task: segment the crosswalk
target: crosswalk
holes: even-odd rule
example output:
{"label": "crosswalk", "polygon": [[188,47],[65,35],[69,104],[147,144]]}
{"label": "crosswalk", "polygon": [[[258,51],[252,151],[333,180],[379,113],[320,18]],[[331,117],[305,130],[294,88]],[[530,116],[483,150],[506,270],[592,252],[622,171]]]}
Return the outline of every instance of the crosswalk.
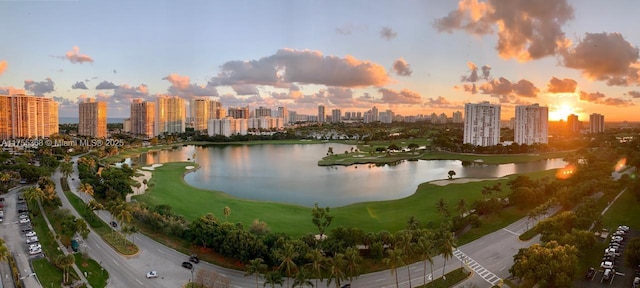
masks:
{"label": "crosswalk", "polygon": [[483,267],[473,259],[466,255],[461,251],[457,249],[452,254],[459,260],[465,263],[469,267],[476,273],[486,281],[492,285],[497,285],[502,279]]}

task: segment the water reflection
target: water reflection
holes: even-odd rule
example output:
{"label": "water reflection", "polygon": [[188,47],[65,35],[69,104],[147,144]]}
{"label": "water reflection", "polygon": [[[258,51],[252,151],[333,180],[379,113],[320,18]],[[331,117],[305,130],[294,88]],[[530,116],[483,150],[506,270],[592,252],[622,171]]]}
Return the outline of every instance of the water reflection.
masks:
{"label": "water reflection", "polygon": [[201,165],[200,169],[185,176],[185,182],[198,188],[219,190],[241,198],[292,203],[310,206],[317,202],[322,206],[340,206],[358,202],[386,200],[402,198],[413,194],[420,183],[440,179],[445,179],[449,170],[454,170],[457,178],[463,177],[478,178],[495,178],[517,173],[523,173],[565,167],[566,163],[560,159],[514,164],[492,165],[472,163],[468,165],[456,160],[400,161],[391,165],[364,164],[349,166],[333,166],[325,167],[317,166],[317,161],[326,154],[328,147],[333,147],[335,152],[348,150],[353,146],[344,144],[327,143],[321,144],[287,145],[234,145],[199,147],[187,146],[172,150],[157,151],[142,155],[134,161],[143,165],[179,161],[184,161],[196,155],[195,160]]}

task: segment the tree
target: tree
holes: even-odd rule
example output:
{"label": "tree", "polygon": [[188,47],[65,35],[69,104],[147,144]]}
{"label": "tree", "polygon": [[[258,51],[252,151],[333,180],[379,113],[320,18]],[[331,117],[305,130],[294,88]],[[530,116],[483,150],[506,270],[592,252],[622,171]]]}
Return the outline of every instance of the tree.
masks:
{"label": "tree", "polygon": [[83,182],[78,189],[79,191],[91,196],[94,196],[94,190],[92,185],[88,183],[84,182]]}
{"label": "tree", "polygon": [[445,231],[443,235],[442,244],[440,248],[440,252],[442,253],[444,260],[442,277],[444,278],[445,276],[445,272],[446,262],[447,260],[452,258],[453,256],[453,250],[455,247],[455,239],[453,233],[449,231]]}
{"label": "tree", "polygon": [[315,226],[319,229],[320,239],[321,241],[323,238],[324,232],[327,227],[332,223],[333,216],[329,215],[330,211],[330,207],[320,208],[317,203],[315,203],[312,212],[312,221]]}
{"label": "tree", "polygon": [[73,164],[70,162],[64,161],[66,162],[62,162],[59,167],[60,171],[63,175],[66,178],[70,176],[73,172]]}
{"label": "tree", "polygon": [[424,235],[420,237],[416,245],[416,252],[420,255],[420,259],[422,260],[424,265],[423,268],[423,284],[426,284],[426,265],[428,261],[430,264],[431,275],[433,275],[433,257],[432,252],[434,248],[433,243],[427,236],[428,235]]}
{"label": "tree", "polygon": [[335,279],[336,288],[339,288],[341,281],[345,279],[344,268],[346,264],[346,260],[344,259],[344,255],[340,253],[336,253],[333,257],[327,259],[327,265],[330,275],[329,274],[327,285],[330,285]]}
{"label": "tree", "polygon": [[631,239],[627,245],[626,249],[624,250],[625,260],[631,267],[639,267],[640,263],[640,237],[635,237]]}
{"label": "tree", "polygon": [[300,255],[296,250],[295,246],[290,242],[286,242],[281,249],[276,250],[276,257],[280,263],[278,269],[286,271],[287,278],[287,287],[289,287],[289,279],[293,274],[297,267],[296,263],[295,263],[294,259]]}
{"label": "tree", "polygon": [[133,225],[127,225],[122,228],[122,232],[126,235],[132,235],[132,242],[135,246],[135,233],[139,232],[137,226]]}
{"label": "tree", "polygon": [[267,287],[268,284],[271,288],[277,287],[275,286],[278,285],[282,286],[284,282],[282,278],[282,276],[279,271],[270,271],[264,274],[265,281],[263,285],[263,287]]}
{"label": "tree", "polygon": [[457,209],[460,214],[460,218],[461,216],[462,218],[467,211],[466,202],[464,198],[463,198],[459,200],[457,205]]}
{"label": "tree", "polygon": [[509,270],[510,273],[524,282],[523,287],[524,285],[531,286],[537,284],[538,287],[572,287],[578,263],[577,249],[573,246],[569,245],[560,245],[555,241],[550,241],[543,245],[535,244],[528,248],[520,249],[518,253],[514,256],[514,264]]}
{"label": "tree", "polygon": [[256,287],[260,287],[258,281],[260,276],[262,272],[266,270],[269,267],[263,262],[265,261],[261,258],[256,258],[252,260],[246,265],[246,269],[245,276],[248,276],[255,275],[256,279]]}
{"label": "tree", "polygon": [[30,202],[35,200],[38,204],[44,197],[44,192],[38,187],[31,187],[26,189],[25,188],[23,196],[25,200]]}
{"label": "tree", "polygon": [[301,287],[312,286],[313,288],[313,284],[309,279],[309,274],[304,268],[300,268],[297,272],[294,277],[294,279],[292,287]]}
{"label": "tree", "polygon": [[63,270],[63,283],[69,283],[69,267],[73,266],[75,262],[75,258],[73,254],[68,254],[70,255],[60,255],[56,258],[55,263],[55,265]]}
{"label": "tree", "polygon": [[345,263],[345,270],[347,279],[351,282],[353,281],[353,278],[357,278],[360,274],[360,263],[362,262],[362,258],[359,253],[358,249],[352,247],[348,247],[345,251],[344,255]]}
{"label": "tree", "polygon": [[225,217],[225,221],[226,223],[228,218],[231,214],[231,208],[229,206],[225,206],[223,210],[223,213]]}
{"label": "tree", "polygon": [[7,260],[10,255],[10,253],[5,243],[4,239],[0,238],[0,262],[5,261]]}
{"label": "tree", "polygon": [[318,279],[323,280],[322,273],[327,261],[325,257],[320,249],[316,248],[316,249],[312,250],[306,254],[306,257],[309,262],[308,265],[315,274],[315,287],[318,287]]}
{"label": "tree", "polygon": [[454,178],[452,177],[456,175],[456,172],[453,170],[449,170],[451,171],[448,171],[448,179],[450,180]]}
{"label": "tree", "polygon": [[403,253],[402,249],[396,248],[394,249],[387,250],[387,255],[389,256],[383,260],[386,265],[389,266],[391,272],[395,277],[396,287],[399,287],[399,285],[397,273],[397,269],[402,266],[405,265],[403,258]]}
{"label": "tree", "polygon": [[[410,258],[413,254],[414,250],[414,246],[412,240],[412,235],[411,231],[405,231],[399,231],[397,237],[396,241],[396,245],[400,250],[401,248],[405,263],[410,263]],[[411,277],[410,266],[408,265],[406,266],[407,270],[409,279],[409,287],[412,288]]]}
{"label": "tree", "polygon": [[436,204],[437,211],[440,215],[444,217],[448,217],[449,215],[449,213],[447,205],[444,199],[442,198],[440,198]]}

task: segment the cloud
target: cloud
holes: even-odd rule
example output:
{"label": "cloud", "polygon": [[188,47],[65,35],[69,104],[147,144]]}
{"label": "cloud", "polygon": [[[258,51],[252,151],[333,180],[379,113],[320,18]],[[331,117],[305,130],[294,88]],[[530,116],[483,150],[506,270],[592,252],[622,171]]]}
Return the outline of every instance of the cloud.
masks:
{"label": "cloud", "polygon": [[209,84],[200,86],[200,85],[190,83],[190,78],[187,76],[183,76],[173,73],[161,79],[169,81],[172,85],[168,88],[168,92],[172,95],[179,96],[186,99],[190,99],[194,97],[207,96],[218,96],[217,89],[213,86]]}
{"label": "cloud", "polygon": [[25,80],[24,83],[24,88],[28,91],[32,92],[35,95],[41,95],[55,91],[55,87],[54,89],[55,84],[50,77],[45,79],[47,80],[39,82],[36,82],[32,80]]}
{"label": "cloud", "polygon": [[386,27],[382,27],[379,33],[382,38],[388,41],[390,41],[394,39],[397,35],[397,32],[393,31],[390,27],[384,26]]}
{"label": "cloud", "polygon": [[320,51],[281,49],[273,55],[256,60],[246,61],[230,61],[223,64],[220,73],[209,81],[210,86],[229,86],[241,84],[267,85],[284,88],[294,83],[305,84],[314,84],[330,86],[350,87],[381,86],[388,83],[390,79],[383,66],[367,61],[359,60],[349,55],[342,58],[334,56],[324,56]]}
{"label": "cloud", "polygon": [[116,69],[113,69],[113,73],[116,74],[118,73]]}
{"label": "cloud", "polygon": [[591,93],[580,91],[579,95],[579,99],[583,101],[599,104],[607,105],[612,106],[618,106],[623,107],[632,106],[635,104],[631,100],[627,100],[618,98],[614,98],[608,97],[604,94],[599,92]]}
{"label": "cloud", "polygon": [[248,84],[239,84],[237,85],[232,85],[232,89],[236,92],[237,95],[255,95],[260,94],[256,85]]}
{"label": "cloud", "polygon": [[562,30],[562,25],[574,17],[573,9],[566,0],[550,1],[508,0],[489,0],[485,2],[477,0],[460,0],[457,9],[452,11],[446,16],[435,21],[433,25],[438,31],[451,33],[455,30],[462,30],[470,34],[477,35],[493,34],[497,28],[498,43],[497,41],[496,48],[502,58],[508,59],[515,58],[521,61],[526,61],[556,54],[560,50],[568,46],[570,42]]}
{"label": "cloud", "polygon": [[552,77],[547,85],[547,92],[554,93],[574,93],[577,87],[577,82],[574,80],[569,78],[561,79],[554,77]]}
{"label": "cloud", "polygon": [[79,63],[81,64],[85,62],[89,62],[93,63],[94,61],[91,57],[85,54],[80,54],[78,46],[74,46],[72,49],[65,54],[64,58],[69,60],[72,63]]}
{"label": "cloud", "polygon": [[81,81],[78,81],[72,85],[72,89],[88,89],[88,88],[85,83]]}
{"label": "cloud", "polygon": [[352,35],[353,32],[366,31],[368,26],[364,25],[360,25],[349,23],[346,24],[340,27],[335,28],[335,32],[340,35]]}
{"label": "cloud", "polygon": [[630,91],[624,94],[630,96],[633,98],[640,98],[640,91]]}
{"label": "cloud", "polygon": [[536,97],[539,90],[533,83],[527,80],[523,79],[515,83],[512,82],[502,77],[498,78],[500,79],[495,79],[480,85],[479,89],[481,90],[483,94],[486,94],[494,96],[508,96],[506,95],[514,96],[529,97],[533,98]]}
{"label": "cloud", "polygon": [[478,74],[478,68],[475,64],[471,62],[467,62],[467,65],[469,69],[470,73],[468,76],[463,75],[462,77],[461,75],[461,82],[475,82],[479,80],[479,79],[490,80],[490,73],[491,67],[487,65],[482,65],[481,70],[482,75],[480,77]]}
{"label": "cloud", "polygon": [[620,33],[586,33],[584,38],[575,47],[568,49],[562,53],[562,63],[565,67],[581,70],[584,76],[592,80],[607,81],[607,85],[614,85],[623,86],[640,83],[639,78],[640,64],[638,64],[639,54],[639,49],[624,39]]}
{"label": "cloud", "polygon": [[478,92],[478,91],[477,87],[475,83],[471,84],[465,84],[462,86],[465,92],[470,92],[472,94],[477,94]]}
{"label": "cloud", "polygon": [[408,64],[402,57],[394,61],[393,65],[393,69],[396,74],[400,76],[411,76],[412,72],[413,72],[409,64]]}
{"label": "cloud", "polygon": [[100,90],[112,89],[116,89],[118,86],[111,82],[105,80],[105,81],[100,82],[96,87],[95,89]]}
{"label": "cloud", "polygon": [[439,96],[435,99],[431,98],[426,99],[424,106],[428,107],[437,108],[460,108],[464,107],[462,105],[458,105],[449,101],[445,98],[441,96]]}
{"label": "cloud", "polygon": [[422,104],[423,102],[422,96],[418,93],[407,89],[404,89],[400,91],[395,91],[391,89],[382,88],[378,90],[382,95],[381,102],[391,104]]}
{"label": "cloud", "polygon": [[5,60],[1,60],[3,61],[0,61],[0,75],[2,75],[6,70],[8,65],[6,61]]}

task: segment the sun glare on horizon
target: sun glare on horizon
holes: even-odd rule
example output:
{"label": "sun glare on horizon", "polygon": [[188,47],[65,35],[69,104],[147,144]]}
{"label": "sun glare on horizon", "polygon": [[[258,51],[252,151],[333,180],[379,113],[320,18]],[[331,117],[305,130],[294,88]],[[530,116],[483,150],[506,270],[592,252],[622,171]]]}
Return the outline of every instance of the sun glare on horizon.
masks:
{"label": "sun glare on horizon", "polygon": [[559,106],[555,107],[555,110],[549,112],[549,120],[553,121],[557,121],[562,120],[566,121],[568,116],[572,114],[578,114],[575,110],[575,108],[570,105],[565,103]]}

